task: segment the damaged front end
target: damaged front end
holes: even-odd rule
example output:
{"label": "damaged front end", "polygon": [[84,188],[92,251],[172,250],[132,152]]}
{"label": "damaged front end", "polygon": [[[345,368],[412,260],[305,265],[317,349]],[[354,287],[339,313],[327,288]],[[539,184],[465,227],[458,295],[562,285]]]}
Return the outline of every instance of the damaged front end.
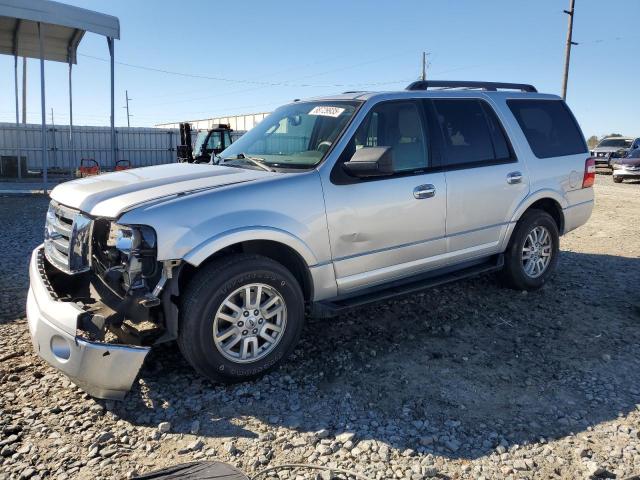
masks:
{"label": "damaged front end", "polygon": [[82,389],[99,398],[122,399],[130,389],[152,345],[175,339],[177,335],[177,282],[173,281],[182,266],[180,260],[156,261],[156,235],[151,227],[120,225],[108,219],[98,218],[87,220],[87,216],[52,203],[47,218],[45,244],[34,251],[30,266],[30,288],[27,303],[27,313],[32,340],[38,354],[49,363],[65,373]]}
{"label": "damaged front end", "polygon": [[124,226],[105,219],[95,219],[93,229],[91,251],[91,266],[88,280],[83,283],[85,290],[76,292],[82,296],[86,311],[79,320],[79,328],[93,340],[116,340],[122,343],[147,346],[177,338],[177,308],[173,302],[168,284],[180,268],[181,262],[177,260],[158,262],[156,258],[156,235],[152,228],[147,226]]}

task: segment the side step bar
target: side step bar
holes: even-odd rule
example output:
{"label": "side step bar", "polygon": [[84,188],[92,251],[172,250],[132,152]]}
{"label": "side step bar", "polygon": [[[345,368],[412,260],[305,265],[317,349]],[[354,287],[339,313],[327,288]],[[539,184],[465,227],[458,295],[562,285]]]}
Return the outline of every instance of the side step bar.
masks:
{"label": "side step bar", "polygon": [[444,268],[398,281],[369,288],[357,293],[340,297],[326,301],[314,302],[310,308],[310,316],[323,318],[335,316],[340,314],[347,310],[365,305],[415,293],[436,286],[483,274],[491,273],[501,270],[504,265],[504,255],[500,254],[490,257],[487,261],[475,262]]}

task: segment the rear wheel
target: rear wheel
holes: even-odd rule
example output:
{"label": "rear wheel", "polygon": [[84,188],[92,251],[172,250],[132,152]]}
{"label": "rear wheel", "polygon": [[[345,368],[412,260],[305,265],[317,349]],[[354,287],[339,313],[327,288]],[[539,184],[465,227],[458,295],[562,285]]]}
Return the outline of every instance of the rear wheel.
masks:
{"label": "rear wheel", "polygon": [[186,289],[181,311],[178,344],[185,358],[199,372],[212,380],[230,383],[252,379],[262,375],[274,368],[293,350],[300,336],[304,320],[304,301],[301,289],[295,278],[284,266],[268,258],[256,255],[231,255],[208,265],[193,278]]}
{"label": "rear wheel", "polygon": [[526,212],[518,222],[515,228],[505,255],[505,264],[502,277],[506,284],[512,288],[523,290],[534,290],[540,288],[553,273],[558,263],[559,247],[559,231],[554,219],[546,212],[535,209]]}
{"label": "rear wheel", "polygon": [[622,183],[623,179],[622,177],[617,176],[613,175],[613,179],[614,183]]}

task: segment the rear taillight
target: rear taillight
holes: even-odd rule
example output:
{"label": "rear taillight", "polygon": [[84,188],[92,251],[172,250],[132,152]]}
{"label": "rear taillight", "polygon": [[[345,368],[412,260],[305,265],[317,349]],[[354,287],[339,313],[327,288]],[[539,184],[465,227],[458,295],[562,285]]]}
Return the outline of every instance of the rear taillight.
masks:
{"label": "rear taillight", "polygon": [[591,158],[588,158],[585,163],[585,166],[583,179],[582,188],[587,188],[592,187],[595,181],[596,169],[595,163],[595,159]]}

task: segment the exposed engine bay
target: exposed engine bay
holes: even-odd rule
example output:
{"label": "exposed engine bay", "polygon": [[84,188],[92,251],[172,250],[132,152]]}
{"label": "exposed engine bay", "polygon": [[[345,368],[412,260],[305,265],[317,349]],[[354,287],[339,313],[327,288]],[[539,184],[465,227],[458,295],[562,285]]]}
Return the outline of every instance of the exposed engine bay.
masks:
{"label": "exposed engine bay", "polygon": [[60,300],[75,302],[86,311],[78,319],[78,334],[87,340],[114,343],[148,346],[175,338],[177,331],[177,308],[171,297],[177,294],[177,282],[170,282],[180,267],[180,261],[157,262],[156,257],[156,235],[152,228],[145,226],[134,226],[120,225],[108,219],[93,219],[87,261],[90,268],[82,273],[71,275],[62,272],[46,259],[44,267],[50,283]]}

